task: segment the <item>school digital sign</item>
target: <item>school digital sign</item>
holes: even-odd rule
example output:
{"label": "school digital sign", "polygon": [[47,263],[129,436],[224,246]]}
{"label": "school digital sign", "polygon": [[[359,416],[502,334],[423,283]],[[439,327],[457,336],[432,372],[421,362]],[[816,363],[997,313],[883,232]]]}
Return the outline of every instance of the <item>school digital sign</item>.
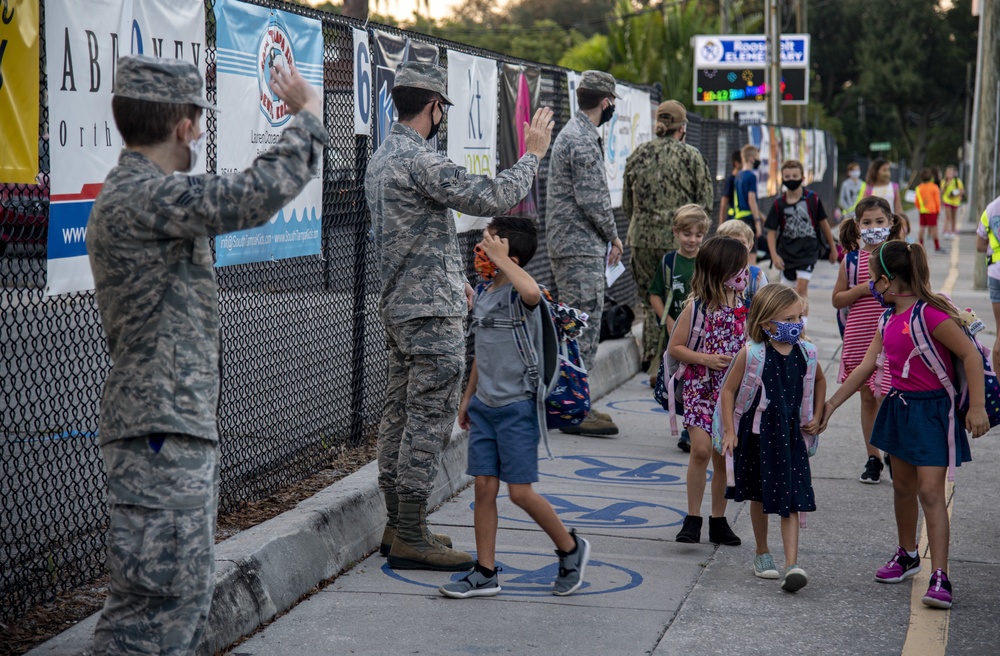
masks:
{"label": "school digital sign", "polygon": [[[719,104],[724,103],[765,101],[767,92],[765,68],[721,69],[700,68],[696,70],[695,91],[697,104]],[[782,103],[807,103],[806,69],[782,69],[780,92]]]}

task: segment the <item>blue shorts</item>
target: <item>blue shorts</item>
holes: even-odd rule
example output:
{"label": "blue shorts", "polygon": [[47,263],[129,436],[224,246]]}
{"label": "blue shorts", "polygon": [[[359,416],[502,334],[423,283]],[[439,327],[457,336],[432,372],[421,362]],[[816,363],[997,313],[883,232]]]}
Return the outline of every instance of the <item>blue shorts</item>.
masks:
{"label": "blue shorts", "polygon": [[989,277],[988,280],[988,290],[991,303],[1000,303],[1000,279]]}
{"label": "blue shorts", "polygon": [[538,447],[540,438],[535,399],[520,401],[495,408],[486,405],[473,395],[468,410],[471,424],[467,460],[467,474],[471,476],[493,476],[508,484],[530,484],[538,481]]}
{"label": "blue shorts", "polygon": [[[915,466],[947,467],[949,463],[947,436],[948,432],[948,415],[951,403],[948,392],[943,389],[932,391],[902,391],[892,388],[881,403],[872,432],[871,445]],[[967,432],[955,417],[956,467],[972,459]]]}

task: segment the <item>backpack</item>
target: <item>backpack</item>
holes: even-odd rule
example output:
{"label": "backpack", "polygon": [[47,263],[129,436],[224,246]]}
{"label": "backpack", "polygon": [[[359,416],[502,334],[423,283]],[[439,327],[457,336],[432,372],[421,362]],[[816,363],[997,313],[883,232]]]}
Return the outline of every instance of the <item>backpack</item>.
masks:
{"label": "backpack", "polygon": [[[549,458],[553,458],[548,439],[548,430],[578,425],[590,412],[590,391],[587,370],[580,357],[577,338],[586,325],[586,315],[561,303],[556,304],[547,289],[540,285],[542,296],[540,303],[542,353],[537,351],[526,329],[527,315],[516,290],[512,285],[509,299],[510,321],[491,321],[491,327],[510,327],[520,356],[527,369],[531,383],[536,387],[536,405],[540,434]],[[476,292],[477,297],[487,289],[490,283],[478,285]],[[473,318],[473,325],[483,325],[480,319]]]}
{"label": "backpack", "polygon": [[[858,283],[858,272],[860,253],[858,249],[847,253],[844,257],[845,269],[847,279],[848,289],[855,287]],[[837,310],[837,317],[838,328],[842,341],[850,308],[848,306]]]}
{"label": "backpack", "polygon": [[[951,401],[948,422],[948,441],[949,457],[948,480],[953,482],[956,459],[955,430],[955,418],[963,427],[969,407],[968,379],[962,361],[954,355],[950,354],[955,375],[953,380],[948,376],[946,365],[933,345],[932,332],[928,330],[925,315],[926,303],[919,299],[913,306],[909,322],[910,336],[914,346],[904,365],[902,374],[904,378],[908,375],[910,359],[919,356],[926,366],[936,375],[942,386],[949,394]],[[1000,382],[990,363],[990,351],[979,342],[976,335],[985,326],[970,309],[959,311],[961,327],[967,338],[973,342],[983,361],[986,410],[991,428],[1000,425]],[[879,323],[879,335],[884,337],[885,326],[895,310],[890,308],[883,313]],[[879,361],[885,360],[884,346]]]}
{"label": "backpack", "polygon": [[[820,200],[818,194],[805,188],[802,199],[806,201],[807,210],[813,225],[819,245],[819,259],[826,259],[830,256],[831,245],[826,243],[826,239],[824,234],[819,227],[817,218]],[[786,222],[784,210],[787,205],[785,201],[785,194],[782,194],[774,200],[775,210],[780,220],[779,237],[784,232]]]}
{"label": "backpack", "polygon": [[[654,390],[654,397],[663,408],[668,412],[671,430],[671,434],[675,436],[679,434],[676,415],[676,387],[681,381],[688,365],[670,356],[668,348],[663,355]],[[697,351],[701,343],[705,320],[705,314],[703,304],[696,298],[693,302],[691,328],[686,345],[689,349]]]}
{"label": "backpack", "polygon": [[601,320],[599,343],[609,339],[619,339],[630,333],[635,314],[631,307],[617,303],[610,297],[606,295],[604,309]]}

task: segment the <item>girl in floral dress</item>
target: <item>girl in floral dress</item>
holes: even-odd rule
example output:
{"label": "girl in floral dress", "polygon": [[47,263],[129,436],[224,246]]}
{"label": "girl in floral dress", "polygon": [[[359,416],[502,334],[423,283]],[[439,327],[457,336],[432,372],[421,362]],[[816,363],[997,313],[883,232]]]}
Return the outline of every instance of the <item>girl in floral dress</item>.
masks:
{"label": "girl in floral dress", "polygon": [[712,448],[712,418],[727,367],[745,343],[745,326],[748,311],[743,300],[749,277],[747,249],[740,242],[729,237],[717,236],[705,241],[696,258],[691,298],[677,320],[668,348],[671,357],[687,365],[683,375],[683,423],[691,437],[691,450],[687,476],[688,513],[675,540],[686,543],[700,543],[702,524],[701,508],[705,491],[707,467],[710,459],[717,476],[713,476],[711,487],[711,514],[709,520],[709,542],[737,547],[742,541],[732,531],[725,516],[725,459]]}

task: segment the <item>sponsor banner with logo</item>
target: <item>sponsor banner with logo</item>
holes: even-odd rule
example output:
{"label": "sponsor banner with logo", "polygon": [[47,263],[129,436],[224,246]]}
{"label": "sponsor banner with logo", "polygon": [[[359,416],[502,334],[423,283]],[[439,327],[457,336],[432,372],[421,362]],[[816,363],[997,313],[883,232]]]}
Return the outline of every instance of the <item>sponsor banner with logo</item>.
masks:
{"label": "sponsor banner with logo", "polygon": [[51,203],[48,239],[48,295],[93,289],[94,284],[85,247],[86,227],[91,208],[107,174],[116,163],[123,143],[115,127],[111,110],[112,87],[117,59],[126,54],[141,54],[183,59],[196,65],[204,77],[205,71],[204,32],[204,3],[200,0],[90,0],[84,3],[77,0],[48,0],[46,4],[46,55],[48,88]]}
{"label": "sponsor banner with logo", "polygon": [[[449,96],[454,105],[449,111],[449,125],[447,145],[449,158],[467,169],[469,173],[492,177],[496,176],[497,153],[498,69],[496,61],[449,50],[448,57],[448,86]],[[457,233],[484,229],[491,217],[477,217],[463,214],[453,210]]]}
{"label": "sponsor banner with logo", "polygon": [[652,138],[652,120],[649,93],[618,84],[615,92],[621,97],[615,100],[616,111],[611,120],[600,128],[604,147],[605,170],[613,208],[621,207],[623,203],[624,172],[627,159],[640,144]]}
{"label": "sponsor banner with logo", "polygon": [[[498,171],[502,171],[514,165],[526,152],[524,139],[523,124],[531,121],[535,111],[540,107],[541,77],[540,68],[504,63],[501,68],[500,97],[500,142]],[[527,196],[511,210],[509,214],[531,218],[538,218],[539,194],[539,185],[537,176]]]}
{"label": "sponsor banner with logo", "polygon": [[[292,62],[305,79],[323,95],[324,51],[321,22],[286,12],[247,4],[234,0],[218,0],[215,6],[217,25],[218,118],[217,123],[217,172],[222,175],[242,171],[277,141],[292,117],[287,107],[270,88],[271,63],[286,66]],[[262,226],[216,237],[216,267],[320,254],[322,238],[322,167],[299,195]]]}
{"label": "sponsor banner with logo", "polygon": [[354,60],[354,127],[356,135],[370,136],[372,124],[372,74],[371,59],[368,33],[364,30],[353,28]]}
{"label": "sponsor banner with logo", "polygon": [[38,138],[39,116],[39,0],[14,0],[2,2],[0,18],[0,118],[0,142],[3,146],[4,154],[0,164],[0,183],[15,183],[32,184],[37,182],[39,142]]}
{"label": "sponsor banner with logo", "polygon": [[758,180],[757,189],[757,198],[763,198],[776,195],[780,186],[781,145],[780,140],[780,129],[776,132],[772,126],[760,125],[747,126],[748,142],[758,148],[761,161],[761,165],[755,172]]}
{"label": "sponsor banner with logo", "polygon": [[[398,36],[372,29],[371,36],[374,41],[375,76],[375,138],[374,149],[378,148],[388,135],[397,118],[397,114],[391,96],[391,91],[394,85],[396,66],[405,61],[433,63],[439,63],[439,50],[437,46],[412,41],[409,37]],[[431,148],[436,148],[436,138],[430,141]]]}

